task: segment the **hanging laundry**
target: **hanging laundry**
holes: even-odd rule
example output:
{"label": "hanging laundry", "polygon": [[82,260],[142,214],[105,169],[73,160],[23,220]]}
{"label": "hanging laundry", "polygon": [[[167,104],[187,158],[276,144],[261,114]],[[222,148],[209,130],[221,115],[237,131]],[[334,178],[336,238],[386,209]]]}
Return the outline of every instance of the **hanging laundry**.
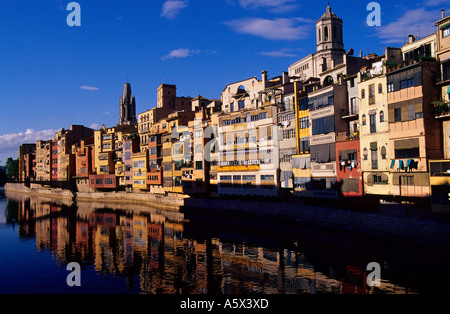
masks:
{"label": "hanging laundry", "polygon": [[391,166],[390,169],[394,169],[395,168],[396,160],[392,160]]}

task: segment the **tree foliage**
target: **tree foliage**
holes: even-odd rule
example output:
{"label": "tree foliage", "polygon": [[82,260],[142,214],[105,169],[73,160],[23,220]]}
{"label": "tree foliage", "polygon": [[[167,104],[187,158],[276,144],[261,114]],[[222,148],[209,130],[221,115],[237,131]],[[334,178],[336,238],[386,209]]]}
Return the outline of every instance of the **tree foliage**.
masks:
{"label": "tree foliage", "polygon": [[6,164],[6,175],[8,180],[17,180],[19,172],[19,160],[17,159],[15,160],[11,157],[7,159]]}

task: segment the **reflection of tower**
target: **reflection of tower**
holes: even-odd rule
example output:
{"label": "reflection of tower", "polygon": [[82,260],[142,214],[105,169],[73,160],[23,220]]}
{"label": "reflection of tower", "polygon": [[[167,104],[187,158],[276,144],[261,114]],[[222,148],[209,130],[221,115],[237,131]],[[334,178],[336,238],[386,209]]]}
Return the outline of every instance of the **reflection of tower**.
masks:
{"label": "reflection of tower", "polygon": [[124,86],[124,90],[123,94],[120,98],[120,116],[119,125],[133,125],[137,123],[136,114],[136,106],[135,97],[133,97],[131,90],[131,86],[128,82]]}

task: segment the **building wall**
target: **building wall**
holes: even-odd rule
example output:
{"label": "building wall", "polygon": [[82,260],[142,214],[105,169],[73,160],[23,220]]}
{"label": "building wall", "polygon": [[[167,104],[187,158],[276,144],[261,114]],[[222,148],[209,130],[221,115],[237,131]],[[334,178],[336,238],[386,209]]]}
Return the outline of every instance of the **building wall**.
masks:
{"label": "building wall", "polygon": [[[339,195],[344,198],[355,197],[362,197],[364,194],[364,190],[361,166],[361,160],[360,141],[358,140],[351,141],[337,142],[336,145],[336,160],[337,164],[336,168],[337,178],[337,184]],[[356,155],[352,158],[349,159],[348,154],[345,153],[349,151],[355,151]]]}
{"label": "building wall", "polygon": [[148,190],[147,180],[148,180],[147,176],[148,168],[148,152],[143,152],[145,153],[137,153],[133,154],[132,160],[133,164],[133,189],[136,190]]}

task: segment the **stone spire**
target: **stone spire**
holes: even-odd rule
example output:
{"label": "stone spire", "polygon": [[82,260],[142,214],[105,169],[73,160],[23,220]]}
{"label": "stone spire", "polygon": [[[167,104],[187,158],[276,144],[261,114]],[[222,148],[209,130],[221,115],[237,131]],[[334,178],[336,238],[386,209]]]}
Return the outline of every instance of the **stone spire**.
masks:
{"label": "stone spire", "polygon": [[128,82],[124,85],[124,89],[123,94],[120,98],[120,116],[119,125],[133,125],[137,123],[136,114],[136,105],[135,98],[132,94],[131,90],[131,86]]}

